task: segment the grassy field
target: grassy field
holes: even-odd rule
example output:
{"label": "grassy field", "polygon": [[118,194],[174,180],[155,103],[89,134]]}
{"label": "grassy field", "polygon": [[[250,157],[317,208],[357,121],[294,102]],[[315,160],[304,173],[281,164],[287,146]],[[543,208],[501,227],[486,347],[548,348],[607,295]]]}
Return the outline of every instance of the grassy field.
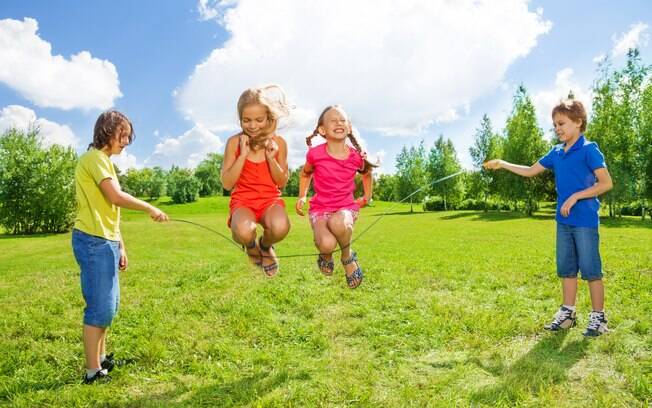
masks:
{"label": "grassy field", "polygon": [[[0,405],[30,406],[297,406],[649,406],[652,402],[652,223],[635,219],[605,220],[600,228],[607,297],[607,312],[611,333],[589,341],[582,336],[590,306],[586,284],[580,285],[578,328],[557,335],[541,330],[560,304],[560,286],[556,278],[554,249],[555,221],[548,211],[527,219],[517,214],[472,212],[408,213],[409,206],[380,203],[363,211],[356,227],[359,233],[385,211],[391,212],[354,244],[365,272],[365,282],[356,290],[347,289],[340,264],[334,277],[325,279],[317,270],[314,257],[282,259],[280,275],[272,280],[250,267],[237,248],[212,233],[183,223],[155,224],[142,214],[124,212],[123,229],[131,267],[121,275],[122,295],[120,310],[108,338],[109,349],[130,363],[113,371],[113,383],[88,387],[80,384],[83,367],[81,335],[82,302],[78,271],[70,246],[70,234],[23,237],[0,236]],[[161,205],[173,217],[203,224],[226,233],[227,198],[212,198],[182,206]],[[288,238],[276,247],[279,255],[315,252],[307,220],[291,215],[292,229]]]}

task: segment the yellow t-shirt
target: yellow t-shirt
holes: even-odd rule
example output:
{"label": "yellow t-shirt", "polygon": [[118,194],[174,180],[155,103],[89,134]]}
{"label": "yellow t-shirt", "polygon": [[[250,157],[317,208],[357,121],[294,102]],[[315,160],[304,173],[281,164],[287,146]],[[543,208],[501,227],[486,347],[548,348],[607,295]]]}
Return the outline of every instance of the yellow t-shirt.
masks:
{"label": "yellow t-shirt", "polygon": [[119,242],[120,236],[119,224],[120,218],[120,208],[112,204],[103,194],[99,186],[100,182],[108,178],[118,180],[113,163],[105,153],[92,147],[80,157],[75,172],[76,198],[78,211],[74,227],[75,228],[88,234]]}

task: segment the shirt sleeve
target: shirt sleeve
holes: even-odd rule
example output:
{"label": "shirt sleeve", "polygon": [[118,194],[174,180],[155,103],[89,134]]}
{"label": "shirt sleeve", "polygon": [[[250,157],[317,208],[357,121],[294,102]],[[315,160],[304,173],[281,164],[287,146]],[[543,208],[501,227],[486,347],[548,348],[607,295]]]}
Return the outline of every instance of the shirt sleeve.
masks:
{"label": "shirt sleeve", "polygon": [[545,155],[538,161],[541,165],[547,169],[552,169],[554,166],[553,156],[555,153],[555,147],[554,147],[549,150],[549,152]]}
{"label": "shirt sleeve", "polygon": [[98,186],[102,180],[109,178],[115,178],[113,167],[111,162],[108,157],[102,159],[91,162],[88,167],[90,175]]}
{"label": "shirt sleeve", "polygon": [[603,153],[599,149],[596,143],[592,143],[588,145],[586,156],[587,165],[592,170],[590,171],[594,171],[599,168],[606,168],[606,165]]}

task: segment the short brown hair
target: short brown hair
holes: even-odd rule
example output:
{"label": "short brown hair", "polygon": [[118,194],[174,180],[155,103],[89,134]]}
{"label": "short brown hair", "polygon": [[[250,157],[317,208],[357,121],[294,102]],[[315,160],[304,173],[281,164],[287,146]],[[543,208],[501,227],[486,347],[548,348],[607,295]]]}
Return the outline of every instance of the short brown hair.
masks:
{"label": "short brown hair", "polygon": [[557,114],[561,114],[576,122],[581,121],[580,132],[585,132],[587,124],[587,115],[584,107],[582,103],[574,99],[566,99],[561,101],[558,105],[553,108],[551,116],[553,117]]}
{"label": "short brown hair", "polygon": [[129,126],[129,145],[135,140],[135,135],[131,121],[127,117],[127,116],[116,110],[109,110],[100,114],[95,124],[94,130],[93,141],[87,148],[92,148],[101,149],[109,144],[114,137],[121,126]]}

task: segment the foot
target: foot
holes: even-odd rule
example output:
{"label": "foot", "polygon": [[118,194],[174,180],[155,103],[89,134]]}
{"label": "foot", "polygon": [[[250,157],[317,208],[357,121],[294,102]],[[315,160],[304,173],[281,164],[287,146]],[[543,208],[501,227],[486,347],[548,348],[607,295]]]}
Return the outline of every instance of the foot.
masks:
{"label": "foot", "polygon": [[607,332],[608,332],[607,321],[604,312],[600,312],[592,311],[589,316],[589,322],[587,328],[583,334],[584,336],[589,337],[597,337]]}
{"label": "foot", "polygon": [[84,375],[83,382],[84,384],[103,383],[107,383],[111,381],[111,377],[108,374],[107,370],[105,369],[100,369],[96,374],[91,377]]}
{"label": "foot", "polygon": [[568,329],[574,327],[576,324],[576,312],[563,306],[561,306],[559,310],[555,315],[552,322],[549,324],[544,326],[544,330],[556,331]]}
{"label": "foot", "polygon": [[276,275],[279,269],[278,258],[275,253],[274,247],[272,246],[267,247],[263,245],[262,236],[258,242],[262,259],[262,268],[267,277],[272,277]]}
{"label": "foot", "polygon": [[349,288],[354,289],[358,287],[362,283],[363,277],[363,273],[361,268],[358,262],[357,254],[351,250],[351,256],[347,259],[343,259],[341,260],[344,267],[346,276],[347,284]]}
{"label": "foot", "polygon": [[261,256],[261,252],[255,239],[251,243],[245,246],[243,244],[243,248],[247,254],[251,263],[257,267],[261,267],[262,261]]}
{"label": "foot", "polygon": [[320,254],[318,257],[317,264],[322,274],[326,276],[332,276],[334,269],[334,262],[331,255],[324,255]]}

